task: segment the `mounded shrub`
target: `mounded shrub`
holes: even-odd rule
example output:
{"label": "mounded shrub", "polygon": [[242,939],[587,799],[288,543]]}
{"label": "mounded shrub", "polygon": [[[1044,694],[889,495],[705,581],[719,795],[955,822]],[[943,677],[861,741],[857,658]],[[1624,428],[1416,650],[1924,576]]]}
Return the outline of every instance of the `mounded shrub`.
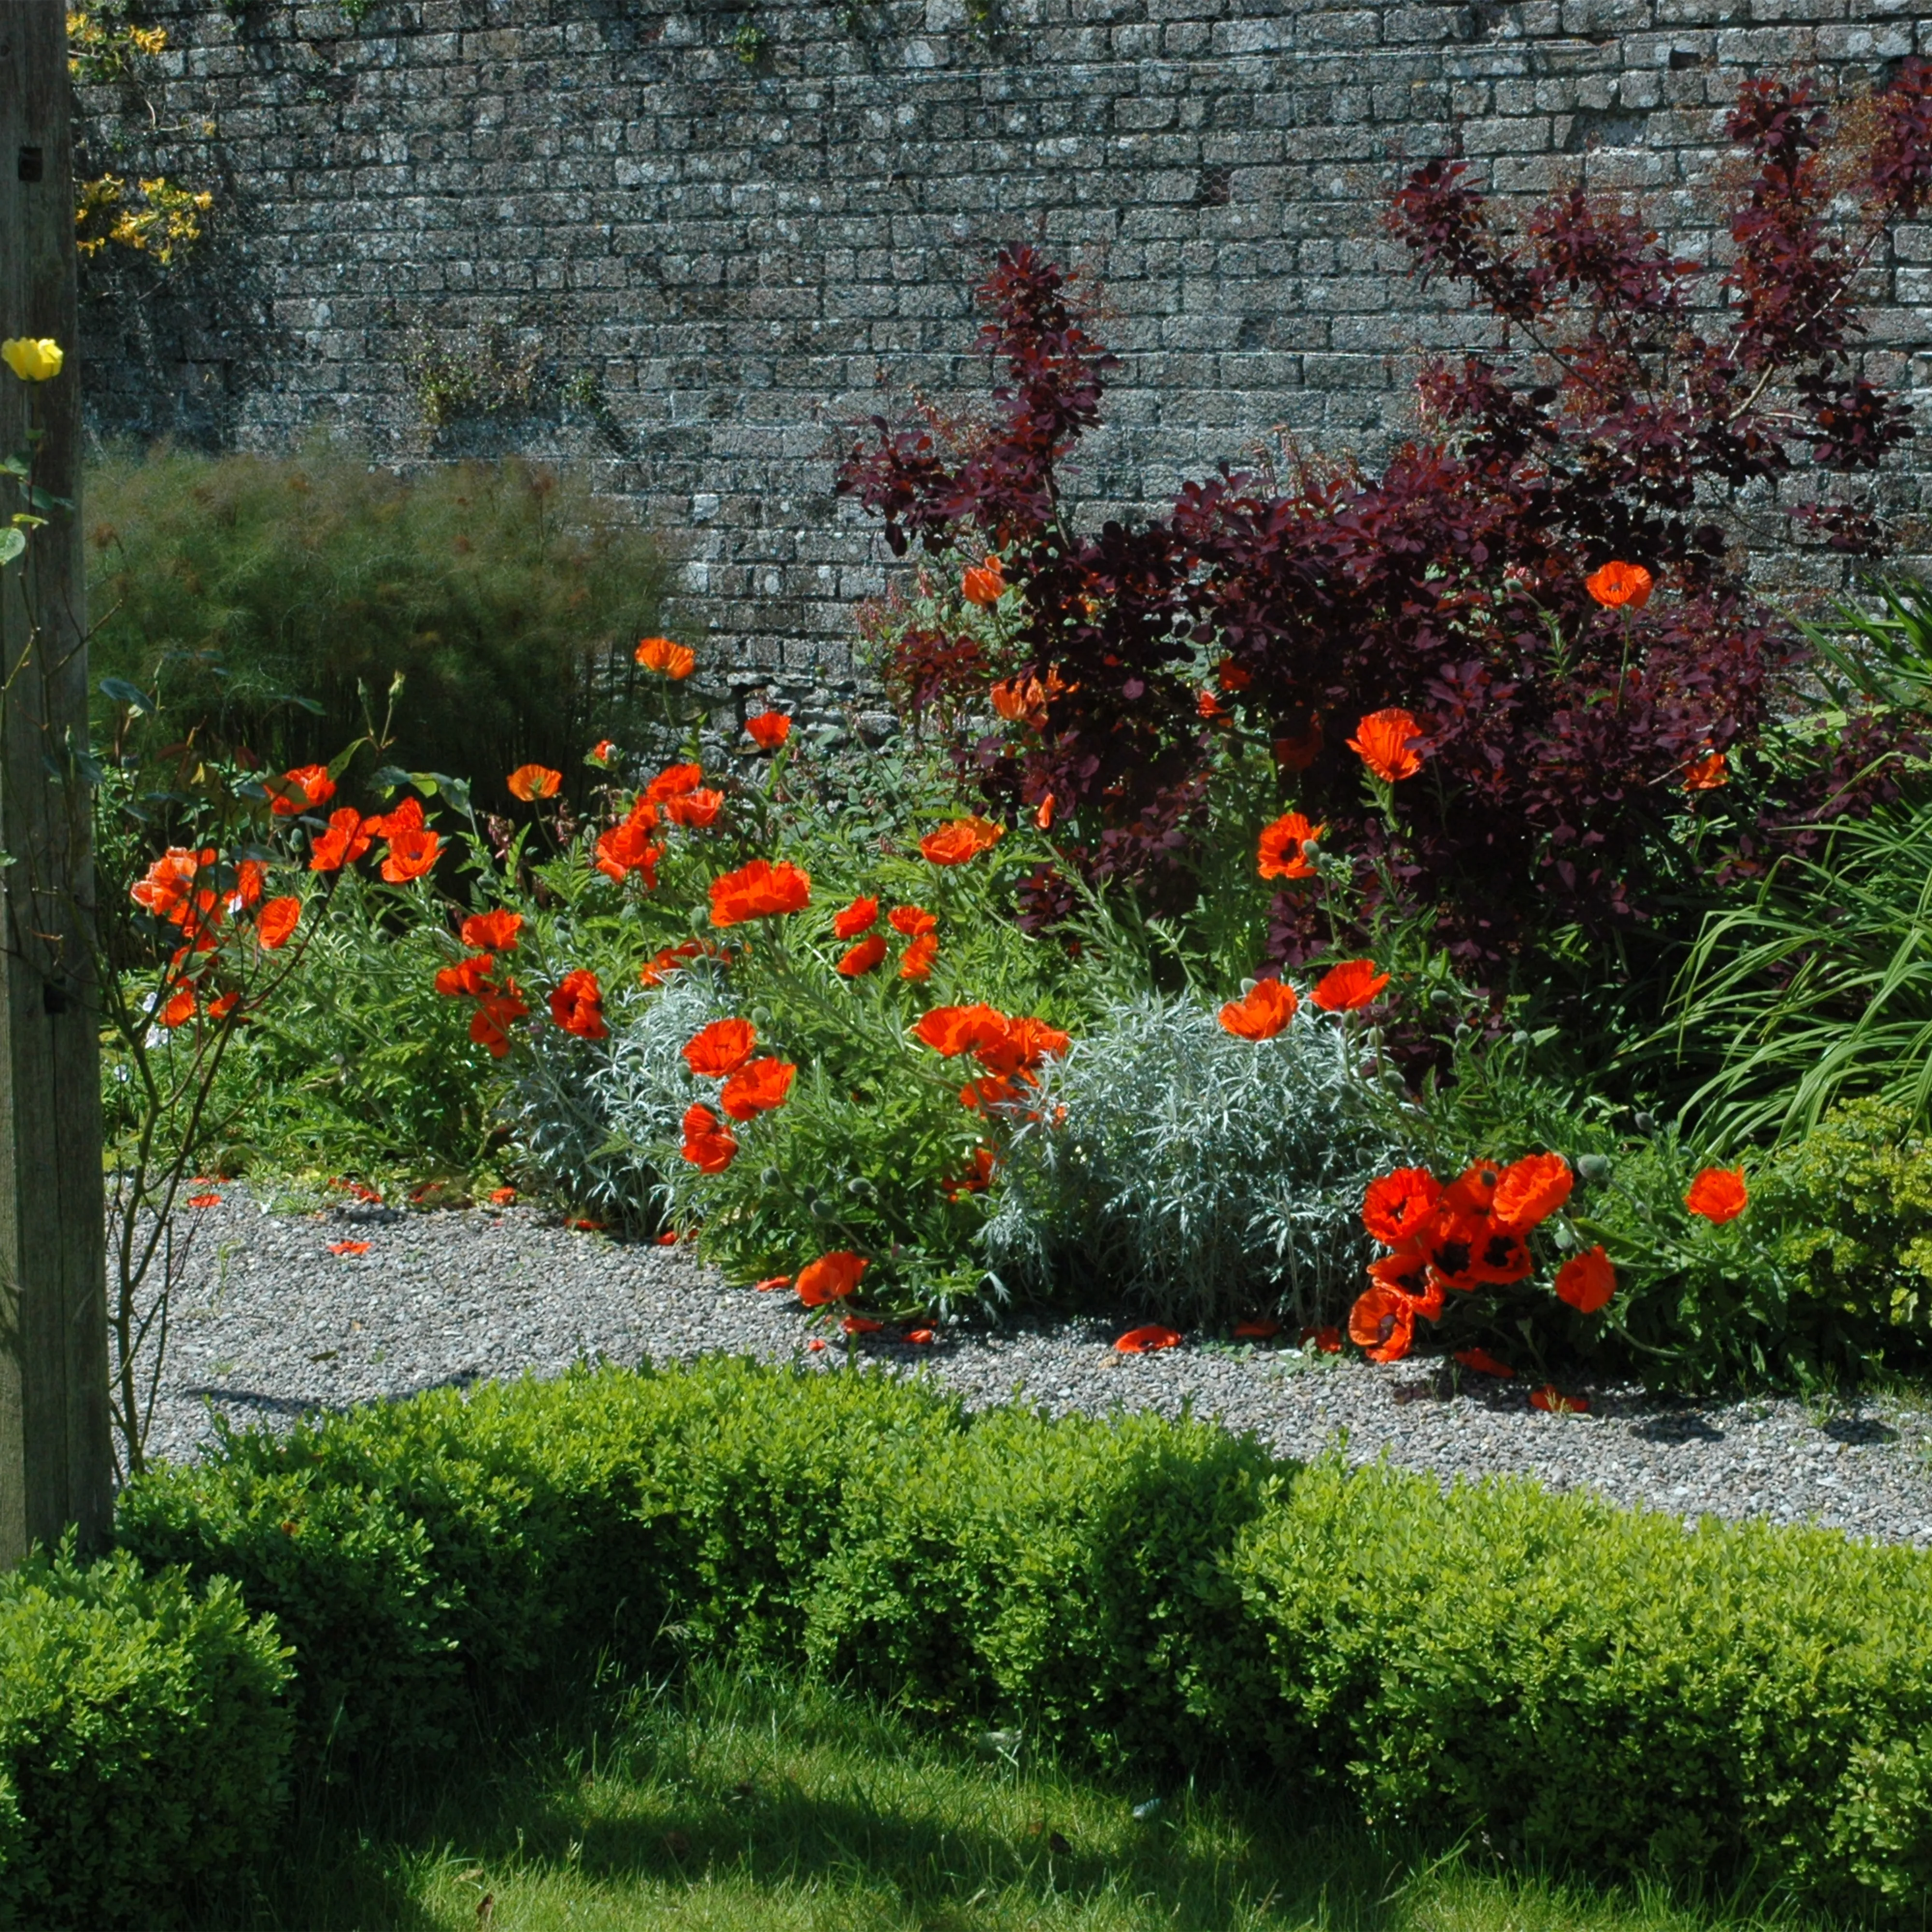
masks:
{"label": "mounded shrub", "polygon": [[1932,1881],[1932,1558],[1762,1525],[1702,1526],[1506,1481],[1444,1492],[1432,1480],[1325,1463],[1300,1470],[1212,1426],[1142,1416],[1050,1421],[1010,1409],[968,1418],[952,1401],[879,1375],[806,1375],[716,1361],[674,1374],[604,1371],[372,1408],[284,1438],[230,1436],[209,1463],[144,1478],[123,1496],[122,1536],[140,1554],[236,1578],[251,1606],[273,1609],[294,1647],[305,1746],[367,1767],[386,1750],[435,1744],[464,1713],[525,1685],[562,1683],[597,1654],[701,1651],[849,1675],[946,1721],[1012,1723],[1074,1755],[1153,1769],[1270,1764],[1293,1785],[1338,1789],[1373,1819],[1462,1834],[1581,1872],[1753,1879],[1814,1904],[1894,1914]]}
{"label": "mounded shrub", "polygon": [[150,1575],[124,1552],[82,1568],[68,1554],[33,1557],[0,1580],[0,1923],[40,1927],[174,1924],[199,1884],[225,1873],[267,1845],[284,1798],[291,1726],[281,1696],[292,1669],[272,1622],[252,1614],[234,1582],[218,1577],[198,1589],[175,1570]]}

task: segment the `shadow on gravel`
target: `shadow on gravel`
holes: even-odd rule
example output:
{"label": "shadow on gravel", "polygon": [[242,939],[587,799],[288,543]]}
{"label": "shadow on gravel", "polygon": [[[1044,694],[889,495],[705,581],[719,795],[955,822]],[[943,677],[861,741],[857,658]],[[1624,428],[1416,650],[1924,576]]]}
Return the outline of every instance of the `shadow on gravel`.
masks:
{"label": "shadow on gravel", "polygon": [[1714,1443],[1725,1440],[1725,1432],[1703,1416],[1690,1414],[1672,1414],[1634,1424],[1629,1432],[1641,1439],[1666,1444]]}

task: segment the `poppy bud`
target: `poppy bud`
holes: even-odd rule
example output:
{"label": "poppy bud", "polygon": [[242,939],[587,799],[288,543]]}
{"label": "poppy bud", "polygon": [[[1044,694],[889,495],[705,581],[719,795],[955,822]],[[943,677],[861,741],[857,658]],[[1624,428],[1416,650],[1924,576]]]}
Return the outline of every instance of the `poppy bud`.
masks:
{"label": "poppy bud", "polygon": [[1646,1135],[1654,1134],[1658,1124],[1654,1115],[1645,1111],[1639,1111],[1634,1116],[1634,1124],[1639,1132]]}
{"label": "poppy bud", "polygon": [[1594,1183],[1607,1180],[1612,1171],[1611,1163],[1606,1157],[1596,1154],[1586,1154],[1579,1157],[1575,1164],[1579,1176],[1586,1182]]}
{"label": "poppy bud", "polygon": [[695,932],[704,932],[708,930],[711,922],[707,907],[700,906],[693,909],[689,921],[691,928]]}
{"label": "poppy bud", "polygon": [[821,1195],[814,1195],[809,1202],[808,1210],[812,1218],[818,1221],[830,1221],[835,1218],[836,1212],[836,1208]]}
{"label": "poppy bud", "polygon": [[775,1190],[780,1186],[782,1178],[780,1171],[774,1166],[766,1166],[760,1173],[760,1185],[766,1190]]}

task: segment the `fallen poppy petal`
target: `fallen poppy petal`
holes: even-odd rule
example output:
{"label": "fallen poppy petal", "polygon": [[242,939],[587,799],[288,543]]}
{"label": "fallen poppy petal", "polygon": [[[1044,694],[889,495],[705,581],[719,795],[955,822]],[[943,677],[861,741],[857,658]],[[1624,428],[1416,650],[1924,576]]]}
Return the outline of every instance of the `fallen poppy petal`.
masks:
{"label": "fallen poppy petal", "polygon": [[903,1339],[907,1343],[916,1346],[931,1345],[935,1340],[934,1331],[928,1328],[919,1328],[908,1331]]}
{"label": "fallen poppy petal", "polygon": [[346,1239],[329,1244],[329,1252],[339,1256],[360,1256],[369,1252],[371,1244],[367,1240]]}
{"label": "fallen poppy petal", "polygon": [[1566,1395],[1552,1384],[1546,1384],[1532,1392],[1529,1399],[1530,1406],[1539,1411],[1552,1413],[1588,1413],[1589,1408],[1588,1400],[1580,1396]]}
{"label": "fallen poppy petal", "polygon": [[843,1318],[841,1325],[842,1331],[848,1335],[861,1335],[880,1332],[886,1324],[880,1320],[856,1316],[848,1316]]}
{"label": "fallen poppy petal", "polygon": [[1501,1378],[1513,1378],[1515,1372],[1511,1366],[1480,1347],[1472,1347],[1455,1352],[1454,1359],[1463,1366],[1475,1372]]}
{"label": "fallen poppy petal", "polygon": [[1156,1324],[1147,1324],[1128,1331],[1118,1339],[1113,1346],[1117,1352],[1128,1354],[1153,1352],[1180,1346],[1184,1337],[1178,1331]]}
{"label": "fallen poppy petal", "polygon": [[196,1194],[188,1197],[188,1205],[196,1209],[205,1209],[220,1204],[222,1198],[218,1192],[206,1192]]}
{"label": "fallen poppy petal", "polygon": [[1282,1323],[1273,1318],[1260,1318],[1241,1322],[1235,1325],[1233,1332],[1234,1338],[1248,1340],[1270,1340],[1280,1331]]}
{"label": "fallen poppy petal", "polygon": [[754,1284],[754,1288],[761,1293],[790,1287],[793,1277],[788,1274],[782,1274],[763,1279]]}

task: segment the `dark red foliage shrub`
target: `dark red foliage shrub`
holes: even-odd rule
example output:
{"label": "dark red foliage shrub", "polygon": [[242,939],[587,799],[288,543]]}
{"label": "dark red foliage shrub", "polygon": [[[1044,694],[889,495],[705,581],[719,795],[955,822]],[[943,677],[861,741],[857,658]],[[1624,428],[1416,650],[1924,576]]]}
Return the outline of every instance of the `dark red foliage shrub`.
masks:
{"label": "dark red foliage shrub", "polygon": [[[1872,104],[1870,137],[1850,157],[1803,88],[1763,80],[1745,85],[1729,125],[1749,165],[1726,213],[1736,260],[1720,276],[1670,254],[1635,217],[1575,189],[1532,211],[1514,238],[1503,233],[1462,160],[1432,160],[1400,186],[1388,218],[1423,275],[1460,283],[1498,325],[1495,352],[1430,366],[1418,385],[1424,430],[1375,475],[1305,470],[1286,490],[1229,470],[1187,486],[1162,520],[1078,533],[1064,512],[1058,472],[1097,416],[1112,357],[1088,330],[1060,269],[1028,247],[1003,252],[985,286],[980,347],[999,372],[990,422],[958,450],[877,418],[875,439],[848,456],[838,485],[883,518],[888,543],[969,560],[998,548],[1021,594],[1010,658],[983,676],[1043,681],[1043,703],[974,753],[987,796],[1010,813],[1050,800],[1068,858],[1096,878],[1132,878],[1158,903],[1190,895],[1189,856],[1220,732],[1234,729],[1274,742],[1294,799],[1361,867],[1364,884],[1436,913],[1444,940],[1466,958],[1494,962],[1553,920],[1597,928],[1640,916],[1684,850],[1672,827],[1714,799],[1685,782],[1753,745],[1797,640],[1749,592],[1728,498],[1744,486],[1776,487],[1803,464],[1827,473],[1869,471],[1911,430],[1899,402],[1856,374],[1852,283],[1887,226],[1932,198],[1932,68],[1914,61]],[[1421,772],[1396,785],[1394,829],[1364,790],[1361,764],[1344,744],[1365,714],[1397,706],[1420,722]],[[1328,938],[1308,885],[1294,884],[1276,902],[1274,952],[1293,960]],[[1870,550],[1876,524],[1859,501],[1802,506],[1806,529],[1840,549]],[[1610,560],[1645,566],[1657,587],[1646,605],[1603,608],[1585,580]],[[1834,197],[1849,188],[1862,212],[1847,232],[1827,219]],[[1043,915],[1062,900],[1049,875],[1029,881],[1029,902]]]}

